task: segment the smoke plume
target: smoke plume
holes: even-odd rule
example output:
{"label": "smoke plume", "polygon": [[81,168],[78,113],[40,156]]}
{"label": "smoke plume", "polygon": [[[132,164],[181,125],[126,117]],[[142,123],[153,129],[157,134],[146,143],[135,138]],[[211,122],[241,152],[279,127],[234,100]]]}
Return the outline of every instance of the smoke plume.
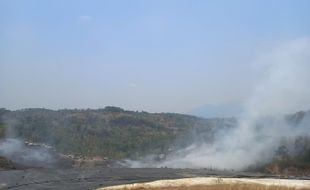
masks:
{"label": "smoke plume", "polygon": [[56,160],[50,153],[48,149],[42,147],[36,146],[26,146],[24,142],[19,139],[15,138],[7,138],[0,141],[0,156],[2,156],[8,159],[13,162],[26,167],[44,167],[46,168],[51,167],[55,164]]}
{"label": "smoke plume", "polygon": [[40,167],[47,168],[54,167],[57,161],[57,159],[54,154],[52,154],[53,151],[50,146],[44,144],[28,142],[18,137],[16,133],[15,127],[18,123],[18,120],[7,117],[1,117],[0,119],[5,123],[6,127],[6,131],[5,138],[0,140],[0,157],[4,157],[9,160],[21,167]]}
{"label": "smoke plume", "polygon": [[310,82],[310,39],[304,38],[284,44],[280,47],[275,48],[269,53],[259,57],[255,64],[260,69],[265,71],[261,79],[244,105],[244,114],[239,118],[237,126],[231,130],[218,132],[213,143],[206,143],[202,144],[194,143],[189,147],[167,155],[165,160],[155,163],[149,158],[136,162],[131,161],[127,162],[133,167],[162,167],[185,168],[206,168],[229,169],[242,170],[249,166],[257,164],[264,164],[272,159],[283,138],[292,139],[298,136],[302,136],[309,135],[310,131],[309,113],[298,126],[289,124],[285,118],[285,114],[293,113],[302,110],[308,110],[310,107],[310,90],[309,86]]}

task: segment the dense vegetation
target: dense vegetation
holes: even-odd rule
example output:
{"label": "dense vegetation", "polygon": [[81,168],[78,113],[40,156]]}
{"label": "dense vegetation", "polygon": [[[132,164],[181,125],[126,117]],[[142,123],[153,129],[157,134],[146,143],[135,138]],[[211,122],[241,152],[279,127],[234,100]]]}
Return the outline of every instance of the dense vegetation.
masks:
{"label": "dense vegetation", "polygon": [[[158,154],[165,153],[171,149],[171,145],[180,146],[185,146],[197,138],[203,141],[212,141],[212,135],[216,128],[225,127],[231,127],[235,121],[234,119],[204,119],[192,116],[168,113],[154,113],[127,111],[117,107],[105,107],[107,108],[94,110],[90,109],[84,110],[62,110],[56,111],[45,109],[27,109],[15,111],[1,110],[2,120],[0,124],[0,135],[4,138],[4,128],[6,128],[6,133],[7,137],[16,137],[24,139],[26,141],[43,143],[52,145],[57,151],[68,154],[90,156],[102,156],[112,158],[138,157],[150,153]],[[182,138],[182,141],[177,141]]]}
{"label": "dense vegetation", "polygon": [[[220,129],[229,129],[234,127],[238,122],[232,118],[221,119],[217,118],[209,119],[205,119],[187,115],[168,113],[154,113],[127,111],[117,107],[107,107],[103,109],[69,110],[27,109],[12,111],[0,109],[0,138],[10,137],[17,138],[30,142],[42,143],[53,146],[58,152],[78,156],[99,156],[111,159],[132,158],[138,158],[150,154],[164,154],[188,146],[193,142],[198,143],[212,142],[216,132]],[[310,137],[306,135],[298,137],[286,142],[276,151],[274,160],[261,168],[264,172],[268,172],[276,174],[282,173],[297,174],[310,174]],[[310,112],[298,112],[298,113],[286,116],[287,122],[293,125],[297,125],[306,118],[310,118]]]}

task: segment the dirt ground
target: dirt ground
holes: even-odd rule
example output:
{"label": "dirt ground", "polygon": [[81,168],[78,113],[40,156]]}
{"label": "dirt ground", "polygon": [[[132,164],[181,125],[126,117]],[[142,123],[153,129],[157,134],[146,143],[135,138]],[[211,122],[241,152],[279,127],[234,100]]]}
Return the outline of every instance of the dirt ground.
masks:
{"label": "dirt ground", "polygon": [[62,189],[66,190],[93,189],[114,185],[142,182],[146,182],[164,179],[175,179],[193,177],[205,177],[209,176],[232,177],[246,177],[261,178],[270,177],[277,178],[277,176],[267,176],[263,174],[255,173],[238,172],[228,171],[214,171],[203,169],[174,169],[164,168],[150,169],[144,168],[142,169],[119,168],[90,168],[88,169],[38,169],[12,170],[0,171],[0,189],[26,190],[47,189]]}
{"label": "dirt ground", "polygon": [[131,184],[120,185],[105,187],[96,190],[146,190],[144,189],[153,190],[298,190],[310,190],[310,180],[283,179],[265,178],[230,178],[208,177],[195,177],[193,178],[188,178],[168,180],[160,180],[152,182],[139,183]]}

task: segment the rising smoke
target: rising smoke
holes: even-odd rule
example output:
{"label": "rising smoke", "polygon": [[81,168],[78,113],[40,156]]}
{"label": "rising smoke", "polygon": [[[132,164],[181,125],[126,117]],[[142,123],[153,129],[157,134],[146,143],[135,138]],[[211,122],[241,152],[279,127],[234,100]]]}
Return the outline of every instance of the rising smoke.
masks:
{"label": "rising smoke", "polygon": [[45,167],[43,168],[53,167],[56,162],[56,158],[52,156],[52,155],[47,148],[41,147],[37,145],[35,146],[27,146],[22,140],[15,138],[7,138],[0,141],[0,156],[2,156],[6,158],[15,163],[17,163],[24,167]]}
{"label": "rising smoke", "polygon": [[3,117],[1,118],[6,124],[6,138],[0,140],[0,157],[4,157],[9,160],[21,167],[36,167],[49,168],[54,167],[57,163],[57,159],[53,153],[51,147],[44,144],[28,142],[18,137],[15,130],[15,126],[19,120]]}
{"label": "rising smoke", "polygon": [[244,107],[244,113],[239,119],[237,127],[225,133],[217,133],[214,144],[204,143],[194,143],[190,146],[167,155],[166,159],[160,162],[151,162],[152,158],[148,157],[141,161],[127,161],[131,167],[162,167],[185,168],[209,168],[242,170],[251,165],[266,163],[272,159],[283,138],[289,139],[293,139],[298,136],[310,135],[310,121],[307,117],[297,126],[288,124],[284,116],[285,114],[292,113],[302,110],[309,110],[310,106],[310,89],[308,85],[310,84],[310,39],[302,38],[285,44],[280,47],[276,48],[269,53],[260,57],[255,63],[257,67],[265,70],[264,74],[253,92],[252,96],[248,98]]}

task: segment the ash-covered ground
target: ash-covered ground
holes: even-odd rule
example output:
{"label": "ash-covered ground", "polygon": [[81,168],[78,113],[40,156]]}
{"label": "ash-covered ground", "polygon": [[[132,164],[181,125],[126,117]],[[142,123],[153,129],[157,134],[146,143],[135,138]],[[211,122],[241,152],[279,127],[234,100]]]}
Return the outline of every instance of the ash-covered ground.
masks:
{"label": "ash-covered ground", "polygon": [[[42,144],[28,143],[24,143],[10,139],[2,143],[9,143],[13,151],[9,151],[9,149],[2,149],[0,156],[0,189],[34,190],[38,189],[64,189],[68,190],[72,189],[76,190],[81,189],[96,189],[100,187],[104,187],[114,185],[142,182],[147,182],[165,179],[175,179],[195,177],[207,177],[212,176],[221,177],[274,178],[283,178],[283,176],[272,175],[256,172],[238,172],[231,170],[226,170],[220,171],[212,169],[182,169],[160,168],[125,168],[119,161],[96,157],[91,158],[83,157],[75,157],[72,155],[65,155],[58,153],[53,149]],[[284,176],[285,178],[304,179],[310,179],[306,176],[302,177],[296,177]]]}
{"label": "ash-covered ground", "polygon": [[[259,173],[238,172],[228,171],[214,171],[206,169],[180,169],[158,168],[141,168],[137,169],[131,168],[103,168],[57,169],[37,169],[13,170],[0,171],[0,189],[28,190],[45,189],[56,189],[75,190],[96,189],[96,188],[122,184],[142,182],[146,182],[164,179],[175,179],[193,177],[211,176],[224,177],[244,177],[263,178],[267,177],[278,178],[278,176],[269,176]],[[304,177],[299,179],[305,179]]]}

